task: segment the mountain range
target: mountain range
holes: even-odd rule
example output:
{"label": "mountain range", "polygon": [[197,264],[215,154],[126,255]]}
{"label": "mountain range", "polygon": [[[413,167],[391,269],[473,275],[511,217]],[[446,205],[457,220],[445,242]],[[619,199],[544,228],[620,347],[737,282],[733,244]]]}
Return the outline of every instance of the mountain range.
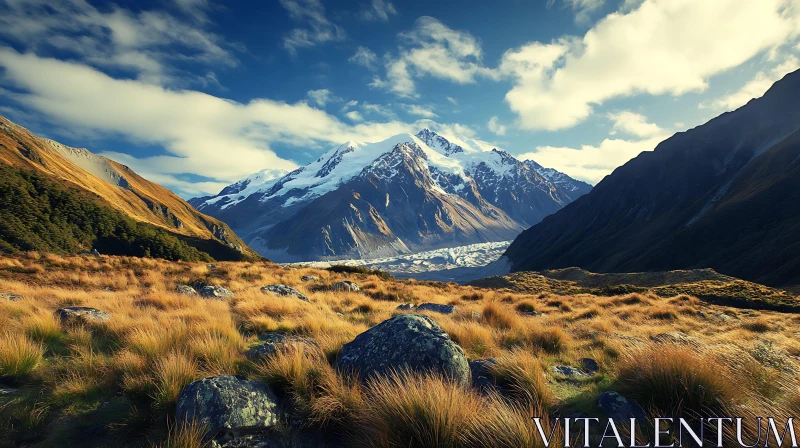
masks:
{"label": "mountain range", "polygon": [[728,112],[694,129],[678,133],[661,143],[651,152],[643,152],[598,183],[592,191],[521,234],[504,253],[512,271],[536,271],[577,266],[594,272],[625,272],[699,268],[712,268],[724,274],[775,286],[800,285],[800,127],[800,71],[795,71],[777,82],[761,97],[732,112]]}
{"label": "mountain range", "polygon": [[225,223],[196,211],[192,206],[166,188],[146,180],[125,166],[81,148],[69,147],[52,140],[38,137],[26,129],[0,116],[0,197],[3,217],[0,221],[0,248],[7,251],[22,250],[38,250],[68,253],[95,248],[110,254],[141,255],[160,255],[166,258],[219,259],[226,260],[255,259],[259,256],[247,247]]}
{"label": "mountain range", "polygon": [[257,252],[276,261],[291,261],[388,256],[475,243],[508,240],[591,190],[591,186],[531,161],[520,161],[504,151],[486,148],[482,143],[468,139],[449,139],[425,128],[416,135],[401,134],[377,143],[348,142],[330,150],[313,162],[289,173],[266,169],[225,188],[218,195],[191,199],[190,203],[200,211],[225,221]]}

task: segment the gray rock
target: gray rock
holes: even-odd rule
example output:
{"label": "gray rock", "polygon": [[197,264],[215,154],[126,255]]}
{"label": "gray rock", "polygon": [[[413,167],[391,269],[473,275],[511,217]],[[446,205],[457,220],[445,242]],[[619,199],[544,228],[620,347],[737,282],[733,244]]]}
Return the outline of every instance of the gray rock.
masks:
{"label": "gray rock", "polygon": [[199,292],[200,296],[220,300],[224,300],[233,297],[233,293],[229,290],[221,286],[209,285],[201,288]]}
{"label": "gray rock", "polygon": [[439,326],[434,320],[427,316],[412,314],[398,314],[359,335],[351,342],[343,346],[338,357],[337,368],[344,372],[353,372],[365,380],[375,375],[385,375],[394,370],[408,369],[419,372],[427,371],[439,373],[454,380],[459,384],[465,386],[470,384],[470,368],[464,352]]}
{"label": "gray rock", "polygon": [[0,292],[0,300],[4,299],[8,301],[18,301],[22,299],[22,296],[16,294],[4,292]]}
{"label": "gray rock", "polygon": [[214,264],[208,264],[207,267],[209,270],[213,270],[216,269],[216,265]]}
{"label": "gray rock", "polygon": [[62,323],[95,322],[103,322],[109,320],[112,316],[108,313],[94,308],[86,307],[68,307],[55,310],[55,315],[59,318]]}
{"label": "gray rock", "polygon": [[247,358],[253,361],[261,360],[272,356],[277,352],[292,346],[300,346],[305,345],[319,349],[319,346],[314,339],[294,335],[290,335],[279,333],[267,333],[259,335],[257,342],[251,346],[245,354]]}
{"label": "gray rock", "polygon": [[496,359],[490,358],[480,359],[469,362],[472,379],[472,387],[485,394],[499,390],[496,384],[496,380],[491,369],[497,364]]}
{"label": "gray rock", "polygon": [[12,388],[0,387],[0,398],[4,398],[9,397],[16,394],[18,390]]}
{"label": "gray rock", "polygon": [[472,311],[471,314],[472,319],[476,320],[480,320],[482,319],[482,315],[478,312],[476,311]]}
{"label": "gray rock", "polygon": [[178,285],[176,288],[176,292],[180,293],[181,294],[193,296],[198,294],[196,290],[192,287],[187,285]]}
{"label": "gray rock", "polygon": [[315,282],[319,281],[319,277],[318,276],[310,275],[306,275],[301,277],[301,281],[306,282]]}
{"label": "gray rock", "polygon": [[599,396],[597,402],[597,410],[603,413],[612,419],[626,421],[632,418],[645,419],[646,415],[642,408],[636,403],[631,401],[614,391],[607,391]]}
{"label": "gray rock", "polygon": [[398,311],[410,311],[414,309],[414,305],[412,304],[406,303],[398,306],[395,310]]}
{"label": "gray rock", "polygon": [[268,285],[261,288],[261,292],[267,293],[278,296],[294,296],[301,300],[307,302],[311,301],[303,294],[294,288],[285,285],[279,284],[274,284],[272,285]]}
{"label": "gray rock", "polygon": [[587,373],[579,369],[574,368],[569,366],[565,366],[555,366],[552,368],[554,372],[563,376],[572,378],[573,377],[584,377],[588,376]]}
{"label": "gray rock", "polygon": [[226,375],[202,379],[189,384],[179,396],[175,415],[180,423],[194,421],[207,426],[207,435],[215,439],[274,427],[278,423],[282,413],[275,395],[269,385],[258,381],[249,381],[239,376]]}
{"label": "gray rock", "polygon": [[90,253],[92,253],[90,254],[96,257],[99,257],[100,255],[99,251],[96,249],[92,249]]}
{"label": "gray rock", "polygon": [[449,305],[430,303],[424,303],[416,307],[416,311],[429,311],[447,315],[455,313],[457,309],[457,305]]}
{"label": "gray rock", "polygon": [[599,371],[599,365],[596,360],[595,360],[591,358],[581,358],[580,362],[584,370],[590,373],[594,373]]}
{"label": "gray rock", "polygon": [[342,281],[331,285],[330,289],[335,291],[346,292],[357,292],[361,290],[361,287],[357,284],[351,281]]}

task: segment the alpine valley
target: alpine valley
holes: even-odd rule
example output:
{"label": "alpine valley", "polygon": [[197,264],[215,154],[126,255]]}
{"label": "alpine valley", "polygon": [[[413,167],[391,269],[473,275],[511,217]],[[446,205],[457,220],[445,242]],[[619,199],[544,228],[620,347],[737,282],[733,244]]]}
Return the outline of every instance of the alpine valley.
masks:
{"label": "alpine valley", "polygon": [[440,248],[509,240],[591,190],[591,186],[531,161],[519,161],[508,153],[469,139],[447,138],[425,128],[416,135],[402,134],[377,143],[348,142],[330,150],[313,162],[290,173],[265,169],[225,188],[216,196],[195,198],[189,202],[200,211],[228,223],[251,247],[262,255],[279,262],[385,257]]}

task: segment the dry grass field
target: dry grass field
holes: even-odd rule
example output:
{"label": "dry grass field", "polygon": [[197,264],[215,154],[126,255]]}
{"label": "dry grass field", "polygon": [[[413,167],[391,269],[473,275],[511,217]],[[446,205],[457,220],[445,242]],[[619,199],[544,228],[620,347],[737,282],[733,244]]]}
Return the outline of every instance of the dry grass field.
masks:
{"label": "dry grass field", "polygon": [[[339,273],[310,269],[289,269],[270,263],[185,263],[121,257],[64,257],[31,253],[24,257],[0,259],[0,446],[131,446],[204,447],[201,427],[175,421],[175,402],[184,386],[197,379],[220,374],[237,374],[271,383],[286,401],[287,418],[280,429],[288,440],[315,440],[306,446],[373,446],[504,447],[539,446],[531,416],[601,415],[594,405],[599,394],[611,389],[637,401],[652,415],[786,417],[799,415],[800,315],[724,307],[686,295],[663,297],[647,292],[614,296],[530,294],[428,282],[400,281],[373,274]],[[495,357],[494,375],[504,394],[482,394],[431,375],[401,373],[363,385],[338,374],[332,366],[341,347],[363,331],[391,317],[399,304],[428,302],[458,305],[455,314],[427,313],[461,346],[470,360]],[[286,350],[259,364],[248,361],[243,352],[263,332],[284,332],[315,338],[320,349]],[[64,306],[89,306],[111,313],[110,321],[88,325],[62,325],[53,312]],[[230,300],[214,300],[178,294],[175,286],[199,281],[224,286],[236,294]],[[261,293],[260,286],[285,283],[308,295],[310,302]],[[552,369],[557,366],[581,367],[581,358],[593,358],[599,365],[598,372],[578,377],[565,376]],[[348,279],[362,285],[362,292],[331,292],[314,287]],[[317,283],[300,281],[305,274],[319,276]],[[3,293],[18,295],[19,300],[9,300]]]}

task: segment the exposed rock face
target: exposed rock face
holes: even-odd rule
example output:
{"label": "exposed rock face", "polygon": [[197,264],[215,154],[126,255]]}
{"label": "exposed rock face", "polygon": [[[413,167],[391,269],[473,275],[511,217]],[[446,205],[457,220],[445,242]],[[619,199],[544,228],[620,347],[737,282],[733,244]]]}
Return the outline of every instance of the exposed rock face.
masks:
{"label": "exposed rock face", "polygon": [[585,371],[590,373],[594,373],[599,371],[599,365],[596,360],[595,360],[591,358],[582,358],[580,361]]}
{"label": "exposed rock face", "polygon": [[375,326],[356,337],[353,341],[343,346],[337,362],[337,367],[340,371],[357,373],[364,380],[376,375],[388,375],[391,371],[406,369],[419,372],[436,372],[452,379],[463,386],[470,385],[470,370],[467,359],[463,351],[439,326],[434,320],[426,316],[411,314],[399,314]]}
{"label": "exposed rock face", "polygon": [[315,282],[319,281],[319,277],[317,276],[311,275],[301,276],[301,281],[306,282]]}
{"label": "exposed rock face", "polygon": [[330,288],[335,291],[348,292],[357,292],[361,290],[360,286],[354,282],[350,281],[343,281],[335,283]]}
{"label": "exposed rock face", "polygon": [[279,333],[267,333],[259,336],[257,343],[253,344],[245,354],[248,359],[255,361],[271,357],[277,352],[285,349],[289,347],[304,346],[302,345],[319,349],[318,345],[314,339]]}
{"label": "exposed rock face", "polygon": [[56,310],[55,314],[60,320],[63,323],[96,322],[103,322],[109,320],[112,316],[108,313],[94,308],[86,307],[68,307]]}
{"label": "exposed rock face", "polygon": [[200,289],[199,294],[203,297],[215,299],[220,300],[225,300],[233,297],[233,292],[221,286],[205,286]]}
{"label": "exposed rock face", "polygon": [[430,303],[424,303],[416,307],[416,311],[429,311],[447,315],[455,313],[457,309],[457,305],[450,305]]}
{"label": "exposed rock face", "polygon": [[588,374],[584,371],[570,366],[566,366],[560,365],[562,366],[554,366],[553,369],[554,372],[560,375],[571,378],[572,377],[584,377]]}
{"label": "exposed rock face", "polygon": [[176,287],[176,291],[181,294],[193,296],[198,294],[196,290],[192,287],[187,285],[179,285]]}
{"label": "exposed rock face", "polygon": [[267,293],[278,296],[294,296],[301,300],[307,302],[311,301],[303,294],[299,291],[291,287],[285,285],[279,284],[274,284],[272,285],[268,285],[261,288],[261,292]]}
{"label": "exposed rock face", "polygon": [[180,395],[177,405],[176,416],[179,422],[196,421],[207,426],[207,435],[216,438],[270,428],[277,424],[282,413],[275,395],[267,384],[256,381],[249,381],[239,376],[226,375],[202,379],[189,384]]}
{"label": "exposed rock face", "polygon": [[614,391],[609,391],[599,395],[597,403],[597,410],[603,412],[609,417],[615,420],[627,421],[631,418],[646,419],[646,414],[639,405],[631,401]]}

